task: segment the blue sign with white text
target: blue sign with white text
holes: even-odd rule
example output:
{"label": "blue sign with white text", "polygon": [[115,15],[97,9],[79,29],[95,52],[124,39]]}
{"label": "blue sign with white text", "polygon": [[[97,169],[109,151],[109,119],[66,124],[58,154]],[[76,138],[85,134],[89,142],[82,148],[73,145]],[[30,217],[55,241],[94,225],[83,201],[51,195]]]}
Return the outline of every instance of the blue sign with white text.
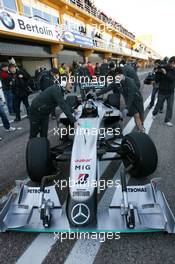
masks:
{"label": "blue sign with white text", "polygon": [[65,42],[69,42],[73,44],[78,44],[84,46],[88,46],[93,47],[93,42],[92,38],[90,38],[75,32],[65,31],[64,34],[64,40]]}

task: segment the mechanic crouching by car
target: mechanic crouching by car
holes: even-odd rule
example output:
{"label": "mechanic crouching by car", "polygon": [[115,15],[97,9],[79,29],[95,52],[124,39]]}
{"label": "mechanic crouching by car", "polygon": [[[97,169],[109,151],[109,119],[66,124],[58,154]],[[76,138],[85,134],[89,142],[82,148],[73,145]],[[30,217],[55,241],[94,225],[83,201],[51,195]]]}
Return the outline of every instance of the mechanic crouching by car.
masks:
{"label": "mechanic crouching by car", "polygon": [[[30,109],[30,138],[38,137],[36,136],[40,133],[40,137],[47,137],[49,120],[49,116],[55,108],[55,107],[59,106],[69,119],[71,124],[74,124],[75,129],[78,125],[77,121],[76,120],[72,114],[71,110],[69,106],[64,99],[64,95],[62,91],[62,87],[57,84],[55,84],[46,89],[35,98],[33,100]],[[65,88],[65,90],[70,90],[70,86],[68,83]]]}
{"label": "mechanic crouching by car", "polygon": [[[52,68],[48,71],[44,71],[40,73],[38,77],[37,84],[39,90],[43,91],[54,84],[58,84],[60,80],[59,79],[59,71],[56,67]],[[56,118],[56,116],[55,109],[53,109],[52,113],[51,111],[51,116],[54,121]]]}
{"label": "mechanic crouching by car", "polygon": [[43,91],[54,84],[57,80],[57,79],[59,76],[59,70],[56,68],[52,68],[48,71],[46,71],[46,70],[39,73],[37,80],[37,85],[39,90]]}
{"label": "mechanic crouching by car", "polygon": [[119,93],[123,95],[125,101],[126,107],[123,112],[123,116],[127,115],[134,118],[136,126],[139,132],[145,132],[144,123],[144,111],[143,100],[142,96],[133,79],[130,78],[125,76],[121,67],[119,67],[112,70],[115,72],[115,81],[114,81],[107,86],[109,87],[103,88],[99,93],[98,91],[97,96],[99,96],[109,91],[113,90],[114,95]]}
{"label": "mechanic crouching by car", "polygon": [[157,116],[157,115],[165,101],[167,101],[167,107],[165,119],[164,121],[165,123],[168,127],[172,127],[173,125],[171,122],[172,117],[173,113],[174,98],[175,78],[175,56],[171,57],[167,65],[164,66],[159,68],[156,74],[159,82],[159,86],[158,99],[157,103],[153,111],[153,118],[154,120]]}

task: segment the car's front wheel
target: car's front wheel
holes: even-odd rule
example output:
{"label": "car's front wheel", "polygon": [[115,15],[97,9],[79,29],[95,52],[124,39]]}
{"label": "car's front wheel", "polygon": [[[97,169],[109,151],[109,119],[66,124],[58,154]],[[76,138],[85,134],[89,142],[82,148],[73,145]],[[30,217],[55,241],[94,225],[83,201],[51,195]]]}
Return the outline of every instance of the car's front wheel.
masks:
{"label": "car's front wheel", "polygon": [[37,182],[41,182],[42,178],[45,176],[49,175],[51,171],[51,163],[49,147],[49,142],[47,138],[45,138],[39,137],[41,138],[36,138],[30,139],[27,145],[26,154],[26,165],[28,173],[29,176],[32,181]]}
{"label": "car's front wheel", "polygon": [[121,144],[122,158],[125,168],[128,168],[128,172],[131,176],[139,178],[144,177],[146,177],[152,174],[156,170],[158,162],[158,157],[156,147],[152,140],[151,139],[148,135],[143,133],[133,132],[133,133],[126,135],[123,139]]}

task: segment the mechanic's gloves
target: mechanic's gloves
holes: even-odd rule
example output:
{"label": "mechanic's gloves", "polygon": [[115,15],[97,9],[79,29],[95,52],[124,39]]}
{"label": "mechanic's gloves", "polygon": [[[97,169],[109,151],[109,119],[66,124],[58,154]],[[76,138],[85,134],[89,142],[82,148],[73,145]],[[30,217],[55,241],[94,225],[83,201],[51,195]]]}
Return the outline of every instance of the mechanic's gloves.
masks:
{"label": "mechanic's gloves", "polygon": [[122,112],[123,119],[127,117],[128,113],[128,109],[125,108]]}

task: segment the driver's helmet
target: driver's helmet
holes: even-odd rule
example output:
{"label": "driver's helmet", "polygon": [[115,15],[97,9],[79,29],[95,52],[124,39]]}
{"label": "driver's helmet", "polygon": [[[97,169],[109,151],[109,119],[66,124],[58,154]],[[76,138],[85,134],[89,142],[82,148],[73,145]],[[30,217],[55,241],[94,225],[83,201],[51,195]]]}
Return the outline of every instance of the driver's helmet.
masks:
{"label": "driver's helmet", "polygon": [[98,116],[98,111],[97,107],[94,103],[93,100],[88,100],[85,105],[83,109],[83,116],[88,117],[94,117]]}

